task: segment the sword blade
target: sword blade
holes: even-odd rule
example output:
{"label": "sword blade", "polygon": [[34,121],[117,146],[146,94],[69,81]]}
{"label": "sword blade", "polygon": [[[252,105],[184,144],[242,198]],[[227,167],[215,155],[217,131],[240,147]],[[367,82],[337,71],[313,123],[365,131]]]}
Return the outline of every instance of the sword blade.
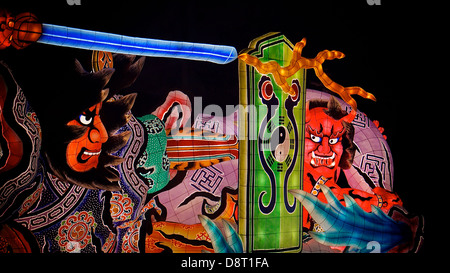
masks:
{"label": "sword blade", "polygon": [[183,42],[134,37],[109,33],[68,27],[49,24],[42,24],[42,34],[37,42],[59,46],[77,48],[89,50],[95,50],[126,54],[154,57],[178,58],[183,59],[213,62],[219,64],[225,64],[231,62],[237,58],[237,52],[235,48],[230,46]]}

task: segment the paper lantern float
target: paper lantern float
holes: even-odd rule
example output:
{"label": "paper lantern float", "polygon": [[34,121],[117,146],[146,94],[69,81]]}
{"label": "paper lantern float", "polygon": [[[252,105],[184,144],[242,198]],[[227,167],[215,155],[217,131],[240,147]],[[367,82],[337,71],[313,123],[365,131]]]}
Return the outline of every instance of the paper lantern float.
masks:
{"label": "paper lantern float", "polygon": [[[162,155],[165,151],[165,139],[160,130],[145,142],[143,136],[137,130],[130,142],[140,139],[139,145],[147,154],[147,159],[141,155],[135,165],[122,164],[118,167],[122,175],[122,184],[128,182],[129,192],[121,195],[114,194],[109,198],[117,209],[117,201],[127,199],[136,205],[132,214],[113,213],[113,220],[119,225],[124,219],[139,219],[139,214],[162,205],[172,209],[165,220],[171,219],[176,222],[156,221],[156,226],[170,226],[171,234],[182,234],[181,230],[188,225],[197,229],[199,235],[205,229],[214,234],[213,244],[232,252],[244,250],[248,252],[269,251],[280,252],[301,250],[301,205],[288,193],[289,189],[301,189],[302,174],[303,138],[304,130],[302,126],[305,98],[330,96],[322,92],[305,89],[305,70],[311,68],[316,69],[316,74],[326,87],[340,95],[349,105],[347,110],[355,116],[355,141],[358,149],[353,168],[344,171],[351,187],[368,191],[376,185],[392,191],[392,177],[393,171],[392,156],[387,145],[375,125],[361,112],[356,112],[356,103],[350,95],[357,94],[373,100],[374,96],[357,87],[344,87],[332,81],[323,71],[321,65],[324,61],[343,57],[342,52],[322,50],[314,59],[307,59],[301,56],[301,50],[305,44],[305,39],[293,46],[284,36],[277,33],[269,33],[251,42],[250,47],[240,57],[240,98],[242,106],[257,105],[266,110],[258,112],[239,112],[239,119],[244,126],[237,128],[233,122],[234,135],[238,129],[246,133],[238,154],[236,136],[224,134],[223,129],[230,126],[226,118],[202,116],[193,128],[188,128],[168,137],[167,149],[171,156],[159,158],[161,162],[147,162],[149,152]],[[97,50],[97,54],[104,54],[105,59],[112,56],[106,51],[157,57],[165,57],[207,61],[221,64],[230,62],[236,58],[236,50],[231,47],[137,38],[46,24],[38,31],[36,18],[31,14],[14,18],[21,26],[2,33],[11,36],[14,48],[22,48],[34,41],[42,33],[37,42],[70,47]],[[151,115],[138,118],[142,124],[161,119],[166,122],[166,130],[178,126],[166,104],[154,112],[159,119]],[[164,166],[168,164],[167,158],[172,158],[172,169],[186,172],[185,178],[175,187],[163,191],[169,182],[168,168],[152,169],[153,164]],[[131,225],[124,223],[121,227],[131,227],[125,234],[122,249],[133,252],[139,251],[135,242],[130,241],[143,223],[138,220]],[[237,224],[237,169],[239,169],[239,201],[241,205],[239,212],[239,231],[245,246],[241,246],[231,230]],[[38,214],[30,215],[25,214],[19,222],[37,232],[43,230],[44,226],[33,226],[33,220],[43,216]],[[66,188],[74,193],[73,197],[87,200],[92,197],[93,190],[78,191],[73,185]],[[192,217],[199,214],[212,218],[232,220],[232,226],[227,223],[220,229],[207,218]],[[221,130],[213,131],[206,137],[202,131],[210,121],[222,125]],[[129,162],[136,160],[135,151],[127,147],[118,152]],[[96,216],[86,212],[80,206],[70,217],[89,219]],[[153,200],[146,204],[136,196],[144,196],[148,193],[157,197],[158,203]],[[172,91],[165,102],[181,101],[178,91]],[[181,111],[189,111],[183,118],[190,116],[190,105],[185,100],[181,104]],[[94,71],[113,65],[107,61],[95,64]],[[144,170],[138,180],[133,175],[135,166]],[[114,252],[116,246],[105,244],[102,249]],[[181,145],[188,154],[182,155],[176,151]],[[82,249],[92,250],[84,241],[80,241]],[[9,133],[9,143],[19,143]],[[152,241],[159,232],[145,237]],[[176,251],[193,251],[193,248],[181,248]],[[209,200],[197,198],[199,196],[209,196]],[[88,240],[91,235],[88,231],[84,239]],[[153,131],[144,126],[148,135]],[[185,238],[192,239],[192,235],[184,234]],[[14,160],[9,160],[10,166],[14,167]],[[8,132],[7,126],[2,126],[3,131]],[[70,249],[71,245],[64,245],[65,250]],[[53,222],[43,224],[48,228]],[[219,234],[226,232],[226,239]],[[241,157],[238,168],[237,157]],[[54,179],[53,184],[62,183]],[[7,47],[8,43],[3,42],[2,46]],[[212,205],[211,201],[221,201]],[[149,181],[158,180],[152,185]]]}

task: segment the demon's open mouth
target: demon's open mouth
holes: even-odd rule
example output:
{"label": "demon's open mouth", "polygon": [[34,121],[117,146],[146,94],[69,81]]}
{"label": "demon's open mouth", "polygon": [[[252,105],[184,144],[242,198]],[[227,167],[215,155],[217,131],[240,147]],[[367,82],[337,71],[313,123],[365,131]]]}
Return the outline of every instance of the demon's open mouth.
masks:
{"label": "demon's open mouth", "polygon": [[99,150],[88,150],[87,148],[83,147],[77,157],[77,159],[80,163],[84,163],[88,161],[92,156],[96,156],[100,155],[101,151],[101,149]]}
{"label": "demon's open mouth", "polygon": [[335,166],[335,159],[336,155],[333,151],[333,153],[331,156],[325,157],[315,155],[314,150],[312,153],[312,158],[310,163],[313,167],[317,167],[324,166],[330,168],[334,168]]}

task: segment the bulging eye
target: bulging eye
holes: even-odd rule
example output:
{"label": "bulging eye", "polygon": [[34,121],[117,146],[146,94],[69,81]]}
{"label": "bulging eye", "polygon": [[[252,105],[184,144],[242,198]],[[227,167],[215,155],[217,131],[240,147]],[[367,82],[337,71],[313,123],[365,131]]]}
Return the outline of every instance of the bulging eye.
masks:
{"label": "bulging eye", "polygon": [[339,140],[339,138],[330,138],[329,140],[329,144],[334,145],[332,144],[336,144]]}
{"label": "bulging eye", "polygon": [[310,136],[312,141],[316,143],[320,143],[322,140],[322,138],[314,135],[312,133]]}
{"label": "bulging eye", "polygon": [[92,123],[93,118],[94,117],[90,116],[84,114],[81,114],[79,117],[79,119],[80,123],[87,126],[88,125]]}

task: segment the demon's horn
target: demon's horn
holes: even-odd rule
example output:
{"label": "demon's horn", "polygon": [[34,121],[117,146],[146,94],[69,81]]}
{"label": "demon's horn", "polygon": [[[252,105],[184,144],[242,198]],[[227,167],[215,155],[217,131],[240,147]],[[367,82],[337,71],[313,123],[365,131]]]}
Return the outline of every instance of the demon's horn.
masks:
{"label": "demon's horn", "polygon": [[347,115],[341,118],[341,122],[344,121],[342,122],[351,123],[353,121],[356,116],[356,110],[352,109],[350,113]]}

